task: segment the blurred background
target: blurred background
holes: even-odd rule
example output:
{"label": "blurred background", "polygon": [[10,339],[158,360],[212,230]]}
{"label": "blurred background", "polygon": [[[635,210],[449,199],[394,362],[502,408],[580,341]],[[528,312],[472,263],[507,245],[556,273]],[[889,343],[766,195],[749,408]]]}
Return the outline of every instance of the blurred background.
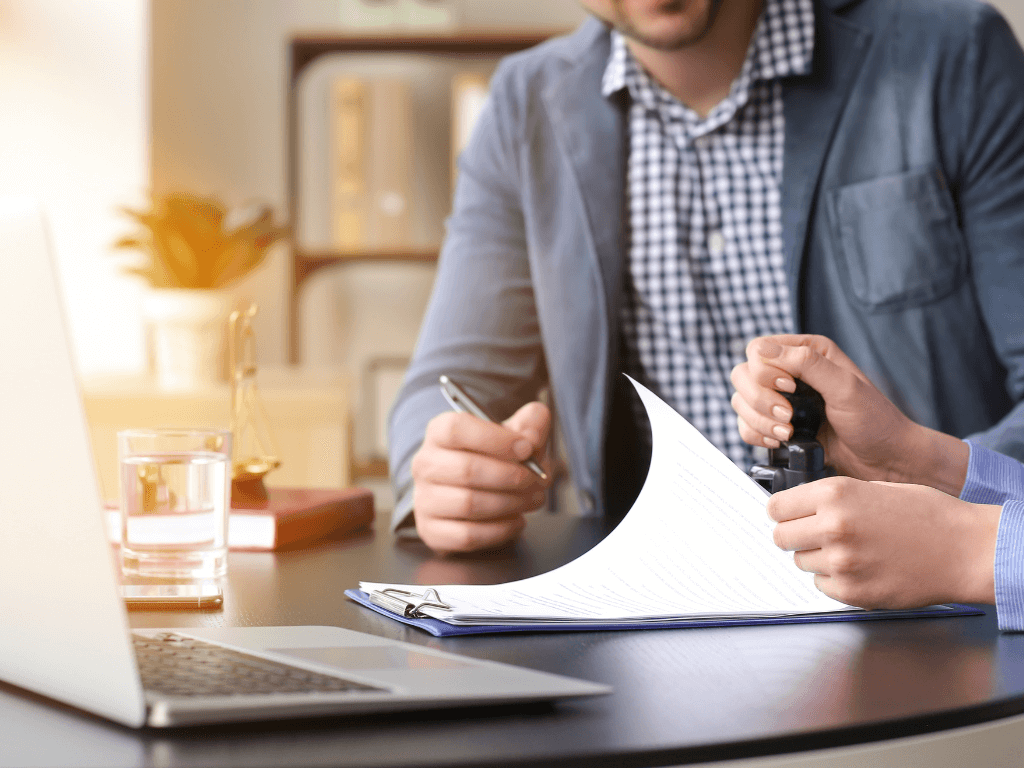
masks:
{"label": "blurred background", "polygon": [[[133,256],[112,246],[134,228],[120,207],[145,209],[166,194],[185,193],[218,200],[235,219],[262,204],[292,233],[270,245],[262,265],[223,291],[225,307],[260,306],[253,322],[260,389],[284,466],[266,479],[270,485],[371,485],[387,508],[382,421],[413,345],[430,289],[454,175],[453,162],[486,95],[487,79],[502,55],[578,26],[586,14],[570,0],[0,0],[0,194],[29,194],[40,200],[48,215],[105,493],[116,495],[105,475],[115,430],[126,422],[224,421],[229,397],[225,365],[205,380],[161,384],[147,281],[123,270]],[[1024,0],[996,1],[1017,31],[1024,30]]]}

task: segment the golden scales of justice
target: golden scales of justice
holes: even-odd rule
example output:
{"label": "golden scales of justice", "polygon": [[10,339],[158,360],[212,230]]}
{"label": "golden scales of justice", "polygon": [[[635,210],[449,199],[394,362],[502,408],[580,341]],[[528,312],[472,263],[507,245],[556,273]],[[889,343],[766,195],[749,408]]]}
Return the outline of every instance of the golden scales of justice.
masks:
{"label": "golden scales of justice", "polygon": [[[244,311],[235,310],[230,314],[228,347],[231,382],[231,405],[230,428],[233,439],[231,505],[260,504],[268,501],[269,494],[264,482],[265,474],[280,466],[268,427],[268,419],[256,386],[255,337],[251,322],[258,309],[254,302]],[[168,489],[159,464],[142,464],[138,470],[142,512],[156,512],[175,503],[174,494]],[[222,439],[218,437],[207,447],[215,452],[221,449]]]}
{"label": "golden scales of justice", "polygon": [[269,430],[267,415],[256,386],[255,341],[252,319],[259,309],[254,302],[244,311],[235,310],[230,314],[228,347],[231,382],[231,417],[230,430],[233,435],[232,502],[259,502],[268,500],[268,492],[264,482],[265,475],[280,465]]}

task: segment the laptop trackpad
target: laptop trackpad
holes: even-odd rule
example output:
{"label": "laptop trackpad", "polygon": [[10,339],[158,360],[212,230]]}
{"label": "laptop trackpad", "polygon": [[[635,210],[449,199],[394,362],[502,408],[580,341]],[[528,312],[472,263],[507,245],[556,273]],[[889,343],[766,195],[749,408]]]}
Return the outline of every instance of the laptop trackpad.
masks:
{"label": "laptop trackpad", "polygon": [[383,645],[381,646],[304,648],[282,648],[266,649],[271,652],[299,658],[316,663],[345,669],[372,670],[403,669],[449,669],[474,666],[456,659],[432,655],[400,647]]}

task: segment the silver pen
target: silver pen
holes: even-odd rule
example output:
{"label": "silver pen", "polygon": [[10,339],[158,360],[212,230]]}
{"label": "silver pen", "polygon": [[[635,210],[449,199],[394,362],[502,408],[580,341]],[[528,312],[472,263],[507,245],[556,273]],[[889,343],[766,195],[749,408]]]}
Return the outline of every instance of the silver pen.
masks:
{"label": "silver pen", "polygon": [[[442,374],[439,379],[442,394],[455,411],[469,413],[484,421],[496,423],[475,401],[446,375]],[[548,480],[548,475],[532,457],[520,462],[543,480]]]}

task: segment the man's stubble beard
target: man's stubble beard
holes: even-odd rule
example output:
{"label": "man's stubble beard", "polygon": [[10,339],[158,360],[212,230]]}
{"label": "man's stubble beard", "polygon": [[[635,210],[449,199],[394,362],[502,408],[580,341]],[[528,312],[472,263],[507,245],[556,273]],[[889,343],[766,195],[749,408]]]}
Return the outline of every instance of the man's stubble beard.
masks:
{"label": "man's stubble beard", "polygon": [[[654,38],[645,34],[634,26],[621,10],[621,0],[614,0],[614,5],[616,12],[616,19],[602,19],[612,26],[625,36],[651,49],[669,52],[685,48],[701,40],[712,27],[723,0],[711,0],[706,17],[701,25],[697,28],[686,31],[673,38]],[[670,0],[661,7],[669,11],[682,11],[687,4],[687,0]]]}

